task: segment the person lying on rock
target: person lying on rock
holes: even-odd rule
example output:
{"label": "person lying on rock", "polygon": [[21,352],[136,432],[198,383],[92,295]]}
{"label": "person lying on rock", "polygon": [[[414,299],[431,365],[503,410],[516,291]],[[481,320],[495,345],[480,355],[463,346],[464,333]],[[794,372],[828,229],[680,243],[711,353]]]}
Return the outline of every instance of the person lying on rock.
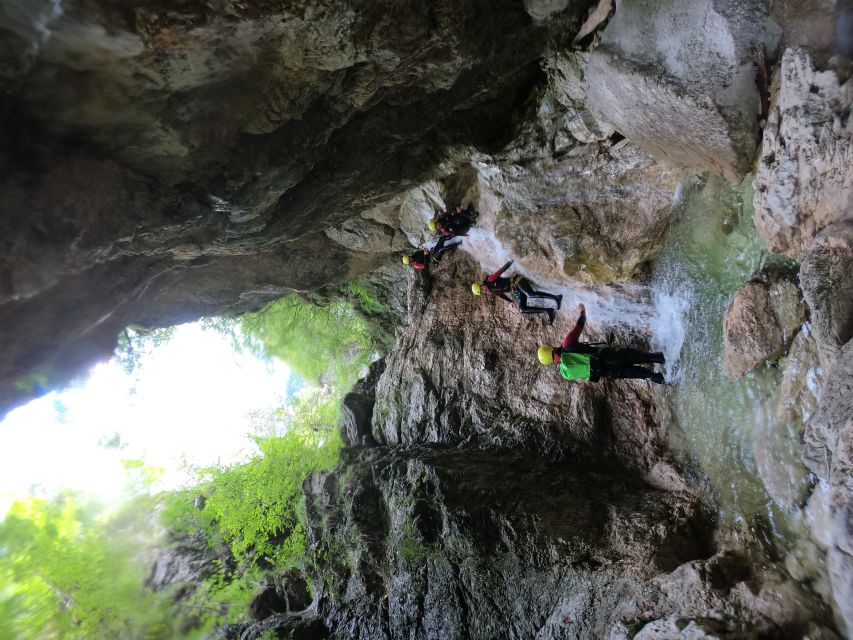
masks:
{"label": "person lying on rock", "polygon": [[447,244],[448,237],[441,237],[436,243],[431,250],[424,247],[420,249],[410,256],[403,256],[402,261],[405,265],[409,265],[416,270],[423,270],[429,267],[430,260],[438,262],[446,252],[457,248],[461,243],[461,239],[454,243]]}
{"label": "person lying on rock", "polygon": [[473,210],[473,204],[469,203],[468,207],[464,211],[460,206],[444,211],[429,221],[428,226],[431,231],[436,232],[439,236],[451,238],[457,236],[464,236],[476,222],[479,213]]}
{"label": "person lying on rock", "polygon": [[660,352],[650,353],[627,347],[616,348],[579,342],[580,335],[584,328],[586,319],[584,304],[579,304],[577,308],[580,315],[575,327],[567,334],[559,347],[544,345],[540,346],[537,352],[539,361],[544,365],[555,363],[559,364],[561,376],[568,380],[579,380],[597,382],[602,378],[617,379],[645,379],[658,384],[664,384],[663,374],[637,365],[644,364],[664,364],[664,355]]}
{"label": "person lying on rock", "polygon": [[[546,313],[549,319],[549,324],[553,324],[556,312],[561,306],[562,296],[535,290],[530,282],[517,274],[510,277],[501,276],[513,263],[512,259],[498,270],[485,278],[481,283],[472,283],[471,288],[474,295],[479,296],[484,290],[487,294],[499,297],[513,304],[513,300],[506,293],[510,293],[514,296],[514,302],[522,314]],[[533,297],[550,299],[556,301],[556,309],[546,307],[530,306],[527,301]]]}

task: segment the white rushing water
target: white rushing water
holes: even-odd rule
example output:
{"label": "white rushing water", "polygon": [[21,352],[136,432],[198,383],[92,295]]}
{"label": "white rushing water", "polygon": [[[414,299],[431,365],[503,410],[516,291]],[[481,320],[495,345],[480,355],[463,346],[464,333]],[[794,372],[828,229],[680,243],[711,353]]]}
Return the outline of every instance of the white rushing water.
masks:
{"label": "white rushing water", "polygon": [[[589,321],[604,327],[628,323],[642,331],[649,331],[658,319],[658,312],[652,303],[650,289],[639,285],[617,285],[599,286],[574,284],[529,272],[522,264],[515,262],[507,273],[518,273],[530,279],[540,290],[563,295],[564,303],[560,314],[577,315],[573,306],[582,302],[586,307]],[[478,261],[485,274],[491,273],[513,258],[492,232],[474,227],[463,240],[463,249]]]}

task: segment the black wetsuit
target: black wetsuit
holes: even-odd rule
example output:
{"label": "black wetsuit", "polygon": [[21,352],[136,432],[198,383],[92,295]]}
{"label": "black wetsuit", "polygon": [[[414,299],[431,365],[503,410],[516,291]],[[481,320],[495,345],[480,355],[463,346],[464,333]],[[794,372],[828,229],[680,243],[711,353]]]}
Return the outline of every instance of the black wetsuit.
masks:
{"label": "black wetsuit", "polygon": [[627,347],[616,348],[585,344],[578,341],[586,320],[585,312],[581,312],[580,316],[575,326],[564,339],[561,345],[553,350],[553,358],[556,363],[560,363],[560,355],[564,352],[584,353],[590,355],[590,381],[596,382],[602,378],[619,379],[646,379],[659,384],[665,383],[662,374],[637,365],[645,364],[664,363],[664,355],[660,352],[646,352],[638,349]]}
{"label": "black wetsuit", "polygon": [[[535,297],[544,298],[553,300],[559,304],[562,300],[562,296],[535,290],[530,282],[520,277],[514,283],[511,278],[501,276],[511,265],[513,261],[509,261],[498,270],[485,278],[481,285],[481,289],[492,295],[499,297],[509,302],[515,302],[522,314],[547,313],[551,319],[555,310],[547,307],[529,306],[528,298]],[[508,291],[513,294],[514,300],[507,295]]]}
{"label": "black wetsuit", "polygon": [[438,262],[447,251],[457,248],[461,244],[462,240],[460,238],[457,242],[446,244],[450,237],[442,235],[437,241],[431,252],[433,257]]}
{"label": "black wetsuit", "polygon": [[454,209],[450,209],[439,215],[436,221],[436,225],[437,231],[440,235],[450,237],[465,235],[475,223],[479,214],[473,210],[473,205],[469,204],[468,208],[464,210],[458,211]]}

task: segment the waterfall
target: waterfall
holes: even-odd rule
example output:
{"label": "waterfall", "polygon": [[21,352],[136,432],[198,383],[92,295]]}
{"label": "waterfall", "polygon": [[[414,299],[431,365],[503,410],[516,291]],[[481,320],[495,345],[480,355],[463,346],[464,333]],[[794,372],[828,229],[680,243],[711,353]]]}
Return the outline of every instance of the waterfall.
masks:
{"label": "waterfall", "polygon": [[[589,322],[604,331],[612,327],[631,328],[648,337],[651,348],[665,352],[667,363],[664,370],[669,385],[663,394],[672,407],[674,422],[668,425],[673,449],[700,465],[720,509],[721,521],[729,523],[761,521],[772,539],[785,540],[799,515],[797,507],[782,501],[778,495],[794,495],[807,478],[796,452],[796,425],[779,424],[773,409],[779,380],[778,370],[768,369],[750,373],[740,380],[727,380],[722,373],[722,323],[725,310],[738,288],[768,257],[753,227],[750,178],[735,188],[721,179],[711,178],[705,183],[688,176],[677,186],[672,200],[677,213],[649,284],[612,283],[593,286],[569,282],[562,274],[534,273],[517,261],[511,270],[531,279],[541,289],[565,296],[560,315],[574,317],[574,305],[585,304]],[[493,272],[513,257],[489,227],[476,227],[464,239],[463,250],[470,254],[487,274]],[[771,479],[762,477],[761,462],[785,465],[785,473],[774,474],[774,486],[764,487]]]}
{"label": "waterfall", "polygon": [[[645,286],[633,284],[583,285],[532,272],[516,261],[510,271],[530,279],[537,287],[550,293],[563,294],[563,307],[559,313],[573,315],[575,305],[582,302],[586,307],[589,321],[603,328],[618,325],[629,325],[642,332],[649,332],[657,320],[658,313],[651,301],[651,291]],[[492,273],[513,258],[494,233],[487,229],[473,228],[464,239],[463,249],[479,263],[485,274]]]}

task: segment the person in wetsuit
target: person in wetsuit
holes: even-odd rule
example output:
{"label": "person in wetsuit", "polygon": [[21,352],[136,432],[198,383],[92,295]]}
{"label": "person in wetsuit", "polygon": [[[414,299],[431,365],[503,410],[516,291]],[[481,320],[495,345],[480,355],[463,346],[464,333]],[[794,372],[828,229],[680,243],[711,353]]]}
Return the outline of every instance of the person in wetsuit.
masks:
{"label": "person in wetsuit", "polygon": [[426,248],[421,248],[411,255],[412,256],[406,255],[402,256],[402,263],[411,267],[416,270],[425,270],[429,265],[430,253]]}
{"label": "person in wetsuit", "polygon": [[432,231],[437,233],[441,237],[451,238],[457,236],[465,236],[476,221],[479,214],[473,208],[473,204],[469,204],[464,211],[460,206],[444,211],[429,221],[428,228]]}
{"label": "person in wetsuit", "polygon": [[[484,291],[488,294],[498,297],[515,304],[523,314],[546,313],[549,319],[549,324],[553,323],[555,316],[561,305],[562,295],[557,295],[535,290],[529,281],[517,275],[511,278],[501,276],[514,262],[510,260],[498,270],[488,276],[480,283],[472,283],[471,289],[474,294],[478,296]],[[546,307],[530,306],[527,301],[533,297],[550,299],[556,301],[556,309]],[[513,294],[514,300],[509,297],[508,293]]]}
{"label": "person in wetsuit", "polygon": [[461,244],[461,240],[448,244],[449,238],[442,236],[435,244],[431,250],[424,247],[420,249],[410,256],[406,255],[402,256],[402,262],[406,265],[408,265],[417,270],[423,270],[428,268],[431,260],[438,262],[447,251],[455,249]]}
{"label": "person in wetsuit", "polygon": [[646,364],[664,364],[664,355],[660,352],[647,352],[629,347],[617,348],[587,344],[578,341],[586,321],[584,304],[578,304],[580,316],[575,326],[566,336],[558,348],[546,345],[540,346],[537,353],[539,361],[544,365],[555,363],[560,364],[560,374],[567,380],[587,380],[596,382],[602,378],[619,379],[645,379],[657,384],[665,384],[663,374],[637,365]]}

